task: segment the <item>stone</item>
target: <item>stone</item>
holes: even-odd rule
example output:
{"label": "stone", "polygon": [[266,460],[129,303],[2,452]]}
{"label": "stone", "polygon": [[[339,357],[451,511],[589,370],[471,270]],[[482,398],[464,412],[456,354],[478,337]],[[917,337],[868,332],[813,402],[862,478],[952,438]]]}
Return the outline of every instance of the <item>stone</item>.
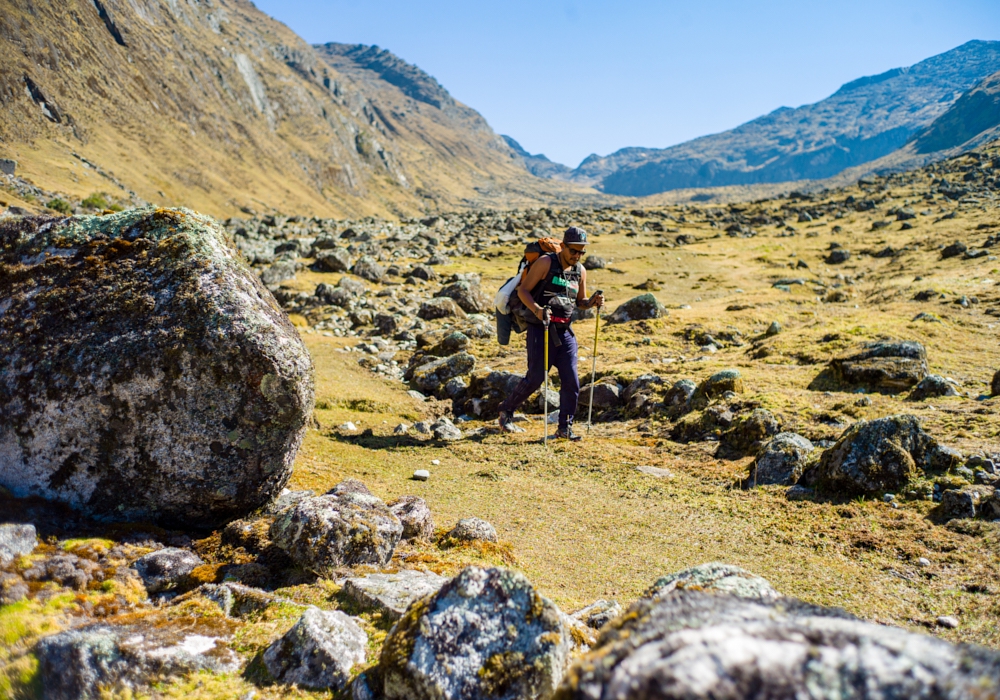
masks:
{"label": "stone", "polygon": [[320,270],[328,272],[341,273],[347,272],[351,269],[352,265],[350,254],[346,249],[340,248],[335,248],[318,253],[316,257],[316,264]]}
{"label": "stone", "polygon": [[451,399],[455,399],[465,392],[468,387],[468,382],[462,377],[454,377],[446,382],[443,388],[443,392],[444,396]]}
{"label": "stone", "polygon": [[575,612],[570,616],[595,630],[599,630],[607,623],[621,615],[622,611],[622,607],[617,601],[600,599],[593,603]]}
{"label": "stone", "polygon": [[956,519],[974,519],[980,514],[980,505],[984,498],[992,495],[992,488],[981,485],[961,488],[944,490],[941,494],[941,499],[938,511],[940,518],[945,521]]}
{"label": "stone", "polygon": [[698,388],[695,382],[689,379],[681,379],[673,384],[669,390],[665,393],[663,402],[669,408],[676,408],[686,406]]}
{"label": "stone", "polygon": [[453,317],[465,318],[466,314],[457,303],[449,297],[438,297],[422,302],[417,313],[418,317],[425,320],[432,320]]}
{"label": "stone", "polygon": [[384,268],[379,264],[375,258],[369,255],[364,255],[355,263],[352,269],[353,274],[372,282],[380,282],[385,274]]}
{"label": "stone", "polygon": [[35,526],[31,524],[2,523],[0,527],[0,567],[10,564],[15,558],[28,555],[32,553],[37,544],[37,535]]}
{"label": "stone", "polygon": [[782,485],[791,485],[796,483],[807,466],[808,460],[815,448],[811,441],[800,435],[788,431],[776,435],[762,446],[758,452],[755,461],[751,466],[746,485],[753,486],[777,484]]}
{"label": "stone", "polygon": [[325,495],[330,495],[343,496],[347,494],[358,494],[364,496],[373,496],[372,492],[360,480],[352,478],[348,478],[336,484],[334,487],[327,491]]}
{"label": "stone", "polygon": [[785,496],[788,501],[800,501],[811,500],[814,495],[814,490],[810,488],[798,484],[790,487],[785,491]]}
{"label": "stone", "polygon": [[433,573],[413,570],[402,570],[392,574],[371,574],[361,577],[348,578],[344,583],[343,594],[364,609],[374,610],[382,613],[384,618],[393,621],[398,620],[414,601],[436,593],[448,579]]}
{"label": "stone", "polygon": [[11,605],[25,599],[30,592],[28,585],[18,574],[10,573],[0,572],[0,606]]}
{"label": "stone", "polygon": [[279,602],[289,602],[263,590],[231,581],[227,581],[220,584],[204,584],[198,587],[196,593],[217,604],[226,617],[242,617],[252,613],[261,611],[273,604]]}
{"label": "stone", "polygon": [[850,259],[851,255],[850,251],[841,248],[830,251],[826,259],[827,264],[841,264]]}
{"label": "stone", "polygon": [[994,373],[991,383],[991,396],[1000,396],[1000,370]]}
{"label": "stone", "polygon": [[765,601],[774,601],[781,597],[768,581],[739,567],[719,562],[711,562],[693,567],[659,578],[642,596],[648,599],[662,598],[677,590],[691,589],[700,590],[708,590],[744,598]]}
{"label": "stone", "polygon": [[475,517],[460,519],[452,530],[447,533],[446,538],[458,541],[475,541],[477,540],[498,543],[498,536],[496,530],[493,525],[486,521]]}
{"label": "stone", "polygon": [[746,698],[938,698],[951,700],[1000,693],[1000,653],[969,645],[954,645],[931,636],[858,620],[840,610],[813,606],[790,598],[759,600],[695,590],[677,590],[665,596],[639,599],[623,616],[604,629],[595,648],[569,670],[555,697],[559,700],[663,700],[707,698],[714,700],[742,700]]}
{"label": "stone", "polygon": [[782,328],[779,322],[773,321],[766,330],[764,334],[765,337],[773,337],[781,333]]}
{"label": "stone", "polygon": [[661,479],[666,479],[673,478],[673,474],[670,470],[646,465],[635,465],[635,470],[641,473]]}
{"label": "stone", "polygon": [[467,350],[470,342],[468,336],[460,331],[454,331],[432,346],[427,352],[431,355],[439,357],[447,357]]}
{"label": "stone", "polygon": [[314,295],[319,302],[323,304],[346,308],[352,307],[353,303],[353,295],[346,289],[342,287],[335,287],[321,282],[314,291]]}
{"label": "stone", "polygon": [[73,700],[102,697],[102,692],[112,689],[142,690],[150,683],[170,677],[201,671],[220,673],[234,673],[241,665],[241,658],[222,643],[218,637],[200,633],[198,627],[181,629],[159,626],[143,627],[97,624],[58,633],[41,639],[33,650],[38,660],[38,678],[45,698],[55,700]]}
{"label": "stone", "polygon": [[0,347],[4,347],[0,371],[0,484],[18,497],[38,496],[64,503],[101,520],[153,522],[173,527],[214,528],[256,510],[272,500],[285,485],[313,407],[314,381],[312,360],[293,325],[229,241],[229,234],[214,220],[187,210],[144,208],[103,216],[79,216],[61,220],[25,219],[0,223],[0,269],[19,268],[24,274],[0,274]]}
{"label": "stone", "polygon": [[465,313],[487,313],[492,311],[494,307],[493,299],[484,294],[479,283],[467,280],[459,280],[444,287],[433,296],[438,297],[452,298]]}
{"label": "stone", "polygon": [[446,382],[454,377],[467,375],[475,369],[476,359],[473,355],[463,352],[448,357],[432,360],[413,369],[411,382],[415,389],[428,394],[435,394],[442,388]]}
{"label": "stone", "polygon": [[941,445],[923,430],[918,419],[911,415],[899,414],[869,421],[861,420],[850,426],[833,446],[823,452],[817,464],[806,471],[801,481],[806,486],[815,486],[825,491],[852,496],[879,494],[885,491],[898,492],[912,479],[927,471],[943,471],[950,467],[955,458],[950,455],[941,456]]}
{"label": "stone", "polygon": [[964,253],[968,249],[966,244],[959,241],[957,241],[942,249],[941,256],[944,259],[956,257]]}
{"label": "stone", "polygon": [[171,590],[183,586],[189,574],[197,567],[204,563],[197,555],[188,550],[172,547],[167,547],[142,556],[133,563],[133,567],[139,575],[149,593],[157,593]]}
{"label": "stone", "polygon": [[918,401],[926,400],[928,398],[935,398],[960,395],[953,383],[949,382],[945,378],[935,374],[927,374],[915,387],[908,397],[909,400]]}
{"label": "stone", "polygon": [[273,288],[283,282],[294,279],[296,271],[296,264],[292,261],[282,260],[272,264],[261,272],[261,280],[266,287]]}
{"label": "stone", "polygon": [[617,384],[612,384],[600,382],[595,384],[589,385],[580,389],[579,400],[580,407],[590,406],[591,400],[591,395],[593,395],[593,405],[595,409],[608,409],[617,407],[620,403],[620,389]]}
{"label": "stone", "polygon": [[712,438],[717,438],[732,425],[734,417],[731,411],[723,405],[713,405],[702,411],[693,412],[686,415],[675,423],[670,432],[671,439],[677,442],[684,443],[694,442]]}
{"label": "stone", "polygon": [[273,515],[305,498],[316,496],[312,490],[294,490],[283,489],[276,499],[265,507],[264,514]]}
{"label": "stone", "polygon": [[604,258],[594,255],[589,255],[583,260],[583,265],[586,270],[606,269],[607,265],[607,261]]}
{"label": "stone", "polygon": [[653,374],[646,374],[640,376],[631,382],[622,392],[621,399],[629,416],[649,416],[657,406],[656,396],[665,386],[665,380],[660,376]]}
{"label": "stone", "polygon": [[412,267],[410,274],[414,277],[426,281],[436,280],[439,276],[437,272],[433,270],[433,268],[426,265],[418,264]]}
{"label": "stone", "polygon": [[639,320],[660,318],[669,315],[667,310],[650,292],[633,298],[620,305],[607,319],[607,323],[611,324]]}
{"label": "stone", "polygon": [[7,175],[15,175],[16,169],[18,164],[16,160],[3,158],[4,159],[0,159],[0,173]]}
{"label": "stone", "polygon": [[367,655],[368,636],[355,620],[340,611],[325,611],[311,606],[286,634],[271,644],[263,654],[264,664],[272,677],[280,683],[314,689],[329,689],[339,690],[345,687],[350,680],[350,672],[353,667],[364,663]]}
{"label": "stone", "polygon": [[866,344],[862,350],[852,355],[831,361],[829,367],[837,381],[847,387],[860,387],[870,391],[883,391],[891,393],[902,391],[917,385],[928,373],[926,351],[920,343],[913,341],[878,341]]}
{"label": "stone", "polygon": [[727,392],[743,393],[744,387],[742,376],[737,369],[725,369],[714,374],[700,383],[690,399],[691,407],[698,409],[704,408],[710,402],[720,397]]}
{"label": "stone", "polygon": [[377,566],[387,565],[402,534],[402,524],[382,501],[374,496],[357,493],[346,493],[339,495],[330,494],[302,500],[277,515],[269,530],[269,534],[274,544],[284,551],[300,566],[321,576],[332,577],[338,568],[366,564]]}
{"label": "stone", "polygon": [[418,481],[425,481],[429,480],[430,476],[430,472],[427,470],[420,469],[414,471],[412,478]]}
{"label": "stone", "polygon": [[[422,539],[429,540],[433,537],[434,529],[432,514],[424,499],[414,496],[403,496],[388,504],[389,509],[400,521],[403,527],[402,540]],[[415,470],[414,479],[425,481],[431,476],[428,470]],[[421,472],[420,477],[416,475]]]}
{"label": "stone", "polygon": [[753,410],[749,415],[741,417],[735,420],[731,428],[722,433],[716,456],[720,458],[731,459],[736,459],[757,453],[765,442],[780,432],[780,425],[775,417],[767,409],[759,408]]}
{"label": "stone", "polygon": [[462,431],[455,426],[449,418],[445,417],[441,417],[431,425],[431,429],[435,438],[444,441],[453,441],[462,439],[463,435]]}
{"label": "stone", "polygon": [[940,616],[936,618],[936,624],[941,627],[949,629],[955,629],[959,626],[959,622],[957,618],[953,616]]}
{"label": "stone", "polygon": [[540,700],[551,697],[565,670],[568,661],[569,641],[559,608],[535,591],[524,575],[502,568],[484,569],[470,566],[444,585],[437,593],[413,604],[391,630],[385,640],[378,665],[385,700],[410,700],[509,699]]}

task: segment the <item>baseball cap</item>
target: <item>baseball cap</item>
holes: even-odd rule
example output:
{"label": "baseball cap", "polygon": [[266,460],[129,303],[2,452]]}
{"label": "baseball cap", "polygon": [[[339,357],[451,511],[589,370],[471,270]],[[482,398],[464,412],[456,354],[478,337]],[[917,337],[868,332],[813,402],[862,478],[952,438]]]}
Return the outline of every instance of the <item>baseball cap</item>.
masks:
{"label": "baseball cap", "polygon": [[587,234],[585,230],[579,227],[571,226],[564,232],[563,243],[568,244],[577,244],[584,245],[588,243]]}

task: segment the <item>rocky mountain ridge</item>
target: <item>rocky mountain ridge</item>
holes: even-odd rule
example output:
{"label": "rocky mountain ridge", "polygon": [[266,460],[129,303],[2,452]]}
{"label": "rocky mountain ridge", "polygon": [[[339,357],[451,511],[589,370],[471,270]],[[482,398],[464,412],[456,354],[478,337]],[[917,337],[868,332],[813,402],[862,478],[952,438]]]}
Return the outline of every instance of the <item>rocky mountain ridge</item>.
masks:
{"label": "rocky mountain ridge", "polygon": [[973,41],[910,66],[851,81],[823,101],[793,109],[785,106],[731,130],[707,136],[664,149],[626,148],[604,157],[591,155],[568,176],[572,181],[594,185],[605,192],[631,196],[643,196],[675,189],[826,179],[846,169],[889,155],[945,114],[960,97],[987,76],[1000,69],[1000,42]]}

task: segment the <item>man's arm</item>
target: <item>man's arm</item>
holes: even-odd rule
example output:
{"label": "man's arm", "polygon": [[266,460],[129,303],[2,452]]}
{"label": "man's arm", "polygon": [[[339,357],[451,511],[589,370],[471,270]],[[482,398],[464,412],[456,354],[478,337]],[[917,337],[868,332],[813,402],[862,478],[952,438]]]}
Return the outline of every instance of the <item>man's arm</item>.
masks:
{"label": "man's arm", "polygon": [[551,259],[548,255],[535,261],[528,270],[527,274],[522,280],[517,291],[519,297],[526,307],[540,320],[542,319],[543,307],[537,305],[531,295],[531,291],[544,279],[550,270],[551,266]]}

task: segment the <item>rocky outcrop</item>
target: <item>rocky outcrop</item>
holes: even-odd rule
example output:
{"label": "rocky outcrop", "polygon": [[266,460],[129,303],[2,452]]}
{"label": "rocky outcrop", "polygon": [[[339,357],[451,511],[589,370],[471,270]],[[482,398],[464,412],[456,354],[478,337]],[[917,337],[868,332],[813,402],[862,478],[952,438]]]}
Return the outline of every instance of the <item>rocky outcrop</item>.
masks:
{"label": "rocky outcrop", "polygon": [[414,601],[437,592],[447,580],[433,573],[413,570],[402,570],[391,574],[371,574],[361,577],[348,578],[344,583],[343,594],[363,609],[375,610],[382,613],[385,618],[391,620],[398,620]]}
{"label": "rocky outcrop", "polygon": [[660,578],[645,592],[644,597],[652,599],[664,597],[674,591],[687,589],[706,590],[755,600],[770,601],[778,599],[780,595],[767,580],[739,567],[719,562],[710,562],[676,572]]}
{"label": "rocky outcrop", "polygon": [[1000,654],[989,649],[954,645],[934,637],[858,620],[839,610],[808,605],[794,599],[758,600],[694,590],[679,591],[640,600],[603,630],[597,647],[571,668],[555,697],[559,700],[669,700],[680,698],[711,698],[715,700],[743,700],[747,698],[817,698],[821,697],[938,698],[945,700],[985,696],[1000,693]]}
{"label": "rocky outcrop", "polygon": [[381,500],[372,495],[348,491],[340,494],[331,494],[303,499],[277,515],[269,531],[272,541],[302,567],[321,576],[332,576],[338,567],[366,564],[384,566],[389,562],[403,531],[401,523]]}
{"label": "rocky outcrop", "polygon": [[203,564],[202,560],[192,552],[180,548],[168,547],[140,557],[133,565],[149,593],[156,593],[170,590],[182,585],[190,573],[197,567]]}
{"label": "rocky outcrop", "polygon": [[292,325],[256,276],[241,262],[226,233],[213,220],[186,210],[139,209],[101,217],[9,220],[0,225],[0,345],[5,348],[0,368],[0,483],[18,496],[36,495],[66,503],[92,516],[114,520],[151,520],[168,524],[202,527],[216,526],[264,505],[285,486],[313,404],[313,371],[310,358]]}
{"label": "rocky outcrop", "polygon": [[434,528],[432,514],[425,500],[415,496],[403,496],[388,504],[390,510],[400,521],[403,528],[402,539],[407,540],[421,539],[428,540],[433,536]]}
{"label": "rocky outcrop", "polygon": [[378,670],[385,700],[456,700],[460,698],[533,700],[549,698],[562,677],[568,659],[569,643],[560,612],[554,604],[538,594],[522,575],[503,568],[486,569],[468,567],[433,595],[413,603],[388,634],[382,649]]}

